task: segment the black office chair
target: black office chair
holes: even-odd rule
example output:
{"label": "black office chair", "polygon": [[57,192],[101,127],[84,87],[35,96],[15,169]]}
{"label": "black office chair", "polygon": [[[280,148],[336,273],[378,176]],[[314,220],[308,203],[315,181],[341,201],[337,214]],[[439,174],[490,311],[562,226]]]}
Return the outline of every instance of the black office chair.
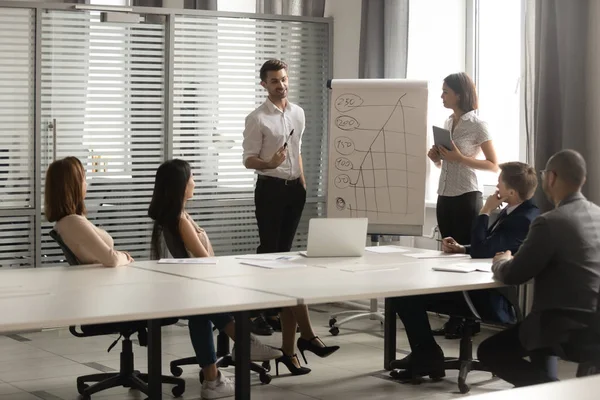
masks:
{"label": "black office chair", "polygon": [[[106,389],[122,386],[138,390],[148,395],[148,374],[134,370],[134,355],[130,336],[137,332],[140,346],[147,346],[147,321],[133,321],[128,322],[102,324],[82,325],[79,332],[76,326],[69,326],[70,333],[77,337],[86,337],[115,334],[121,335],[108,347],[109,352],[123,337],[119,372],[94,374],[77,377],[77,389],[83,399],[90,399],[91,395]],[[80,261],[66,245],[56,231],[51,230],[50,235],[60,247],[69,265],[79,265]],[[185,392],[185,380],[168,376],[162,376],[162,382],[175,385],[172,390],[173,396],[178,397]],[[176,323],[178,319],[165,319],[160,323],[164,326]],[[97,382],[90,386],[88,382]]]}
{"label": "black office chair", "polygon": [[[445,357],[444,370],[459,370],[458,383],[459,391],[464,394],[470,392],[470,387],[466,382],[469,371],[478,371],[491,372],[480,361],[473,358],[473,344],[474,328],[479,322],[484,322],[477,311],[467,291],[463,293],[465,301],[471,311],[471,315],[451,315],[454,317],[461,319],[463,324],[463,328],[460,343],[459,357]],[[518,294],[518,289],[515,285],[511,287],[505,287],[494,289],[499,291],[513,307],[517,321],[523,321],[523,315],[519,307]],[[497,322],[492,323],[497,324]]]}
{"label": "black office chair", "polygon": [[[223,332],[219,332],[217,339],[217,360],[216,365],[220,368],[224,368],[235,365],[230,352],[228,336]],[[168,231],[164,230],[162,235],[166,248],[172,257],[179,258],[189,258],[188,253],[183,242],[180,238],[174,238]],[[250,369],[259,374],[260,381],[264,384],[269,384],[272,378],[270,374],[270,363],[266,360],[261,366],[251,361]],[[171,373],[178,378],[183,372],[181,366],[190,365],[197,365],[197,360],[195,356],[172,361],[170,364]],[[201,370],[199,376],[200,381],[203,382],[203,375]]]}

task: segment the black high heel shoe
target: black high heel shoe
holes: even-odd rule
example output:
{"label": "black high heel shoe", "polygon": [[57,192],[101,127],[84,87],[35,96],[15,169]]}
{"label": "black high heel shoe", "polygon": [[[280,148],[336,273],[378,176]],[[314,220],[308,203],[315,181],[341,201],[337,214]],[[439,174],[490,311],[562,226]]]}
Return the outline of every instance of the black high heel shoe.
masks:
{"label": "black high heel shoe", "polygon": [[[327,357],[332,354],[340,348],[339,346],[325,346],[324,342],[317,336],[309,340],[304,339],[300,337],[297,341],[297,346],[306,364],[308,364],[305,356],[304,351],[308,351],[312,352],[318,356],[322,358]],[[318,346],[312,343],[314,340],[318,340],[324,347]]]}
{"label": "black high heel shoe", "polygon": [[284,355],[276,359],[275,360],[276,372],[276,376],[279,376],[278,366],[280,362],[284,364],[288,369],[292,375],[302,375],[310,373],[311,369],[302,366],[298,367],[293,363],[293,359],[295,358],[299,365],[300,364],[297,355],[289,356],[284,354]]}

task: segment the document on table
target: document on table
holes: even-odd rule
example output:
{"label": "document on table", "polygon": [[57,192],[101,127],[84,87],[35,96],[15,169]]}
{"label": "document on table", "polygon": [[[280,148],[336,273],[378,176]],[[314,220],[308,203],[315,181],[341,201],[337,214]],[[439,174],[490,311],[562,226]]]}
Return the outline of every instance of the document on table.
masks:
{"label": "document on table", "polygon": [[157,262],[160,264],[218,264],[218,258],[206,257],[201,258],[171,258],[173,259],[167,258],[161,259]]}
{"label": "document on table", "polygon": [[418,259],[434,259],[455,258],[470,258],[470,255],[466,254],[453,253],[435,252],[431,251],[429,252],[413,253],[404,254],[402,255]]}
{"label": "document on table", "polygon": [[477,271],[491,273],[492,263],[465,263],[463,264],[456,264],[445,266],[436,266],[431,269],[436,271],[455,272],[465,273]]}
{"label": "document on table", "polygon": [[398,246],[390,245],[388,246],[370,246],[365,248],[365,250],[370,252],[377,253],[385,254],[390,253],[403,253],[408,251],[410,251],[406,249]]}
{"label": "document on table", "polygon": [[302,268],[307,267],[307,264],[302,264],[294,263],[284,260],[267,261],[261,260],[246,260],[241,262],[241,264],[270,269],[277,269]]}
{"label": "document on table", "polygon": [[289,261],[301,258],[300,256],[296,255],[292,255],[270,254],[248,254],[250,255],[245,255],[234,257],[237,259],[245,260],[264,261]]}

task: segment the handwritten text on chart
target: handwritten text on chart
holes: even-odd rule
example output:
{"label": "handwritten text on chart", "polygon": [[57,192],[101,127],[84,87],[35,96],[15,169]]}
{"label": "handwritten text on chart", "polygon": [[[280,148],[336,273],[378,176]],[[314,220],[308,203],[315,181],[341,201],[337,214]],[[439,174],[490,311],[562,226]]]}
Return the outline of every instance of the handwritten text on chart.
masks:
{"label": "handwritten text on chart", "polygon": [[336,109],[341,112],[346,112],[351,110],[362,105],[364,100],[358,96],[354,94],[342,94],[336,99],[335,104]]}

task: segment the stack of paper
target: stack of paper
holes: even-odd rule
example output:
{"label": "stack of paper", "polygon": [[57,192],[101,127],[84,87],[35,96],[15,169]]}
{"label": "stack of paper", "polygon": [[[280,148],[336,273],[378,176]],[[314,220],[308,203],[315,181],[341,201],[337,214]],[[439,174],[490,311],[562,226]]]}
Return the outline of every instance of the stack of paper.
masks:
{"label": "stack of paper", "polygon": [[218,264],[218,259],[210,257],[204,257],[202,258],[192,258],[170,259],[161,259],[157,262],[160,264]]}
{"label": "stack of paper", "polygon": [[383,253],[381,254],[390,253],[403,253],[408,251],[407,249],[397,246],[391,245],[389,246],[374,246],[366,247],[365,250],[370,252],[377,253]]}
{"label": "stack of paper", "polygon": [[490,263],[467,263],[463,264],[456,264],[445,266],[436,266],[431,269],[436,271],[457,272],[465,273],[477,271],[490,273],[493,271],[491,270],[492,264]]}
{"label": "stack of paper", "polygon": [[296,255],[292,255],[270,254],[251,254],[249,255],[236,256],[236,259],[246,260],[261,261],[289,261],[301,258],[300,256]]}
{"label": "stack of paper", "polygon": [[273,269],[284,269],[301,267],[308,267],[304,264],[293,263],[285,260],[265,261],[261,260],[251,261],[247,260],[240,263],[243,264],[262,268]]}
{"label": "stack of paper", "polygon": [[437,252],[432,251],[428,252],[412,253],[404,254],[402,255],[418,259],[424,259],[447,258],[470,258],[470,255],[466,254],[452,253]]}

